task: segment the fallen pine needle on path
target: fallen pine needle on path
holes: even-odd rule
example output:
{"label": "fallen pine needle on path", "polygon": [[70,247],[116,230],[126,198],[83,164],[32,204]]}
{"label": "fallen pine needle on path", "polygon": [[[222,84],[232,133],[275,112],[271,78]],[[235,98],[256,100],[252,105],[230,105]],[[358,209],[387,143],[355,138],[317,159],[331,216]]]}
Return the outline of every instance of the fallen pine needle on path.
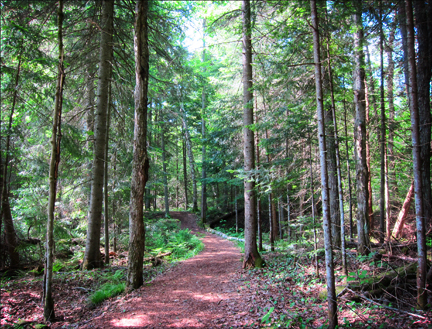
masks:
{"label": "fallen pine needle on path", "polygon": [[235,314],[236,319],[230,318],[229,323],[233,325],[235,321],[237,326],[246,325],[248,320],[247,312],[240,312],[235,306],[242,304],[236,283],[239,271],[241,271],[241,256],[240,251],[233,243],[198,228],[194,214],[179,212],[172,212],[171,216],[180,220],[182,229],[189,228],[192,232],[205,234],[202,240],[205,246],[204,250],[198,255],[179,264],[147,284],[129,294],[127,301],[110,308],[101,315],[91,320],[82,327],[91,328],[205,328],[219,327],[226,323],[226,316]]}

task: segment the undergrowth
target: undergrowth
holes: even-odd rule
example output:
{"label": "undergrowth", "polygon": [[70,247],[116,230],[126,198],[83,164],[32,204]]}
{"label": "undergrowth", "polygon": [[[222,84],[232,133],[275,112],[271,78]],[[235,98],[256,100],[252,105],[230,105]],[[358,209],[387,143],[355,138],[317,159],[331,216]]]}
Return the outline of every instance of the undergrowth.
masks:
{"label": "undergrowth", "polygon": [[148,226],[147,251],[150,255],[155,256],[171,252],[171,254],[165,258],[171,261],[179,261],[191,258],[203,250],[204,245],[198,236],[193,235],[189,229],[180,230],[180,220],[169,218],[164,218],[152,223]]}
{"label": "undergrowth", "polygon": [[124,271],[118,270],[113,274],[109,273],[101,276],[100,281],[105,281],[106,283],[101,286],[97,291],[90,295],[90,300],[92,304],[96,305],[102,303],[106,299],[113,297],[120,294],[125,290],[126,284],[123,282],[121,282],[125,277]]}

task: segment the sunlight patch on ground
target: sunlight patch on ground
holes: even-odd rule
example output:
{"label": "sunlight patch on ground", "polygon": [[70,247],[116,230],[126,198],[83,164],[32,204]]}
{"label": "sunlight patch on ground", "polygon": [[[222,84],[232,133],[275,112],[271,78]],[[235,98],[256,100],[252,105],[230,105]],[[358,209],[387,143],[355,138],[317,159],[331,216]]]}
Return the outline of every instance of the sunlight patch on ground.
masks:
{"label": "sunlight patch on ground", "polygon": [[115,320],[111,321],[112,326],[117,327],[123,327],[140,326],[144,323],[148,321],[148,317],[144,315],[140,314],[142,315],[137,315],[133,317],[120,319],[119,321]]}

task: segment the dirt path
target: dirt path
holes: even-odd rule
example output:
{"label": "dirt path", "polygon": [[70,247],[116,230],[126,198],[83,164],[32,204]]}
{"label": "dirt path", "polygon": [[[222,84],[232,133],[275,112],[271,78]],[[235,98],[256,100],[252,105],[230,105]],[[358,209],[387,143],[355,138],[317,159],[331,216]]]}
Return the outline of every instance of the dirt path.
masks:
{"label": "dirt path", "polygon": [[247,313],[238,309],[241,296],[237,290],[238,275],[241,270],[241,255],[238,249],[230,242],[212,234],[208,234],[198,228],[192,214],[179,212],[172,212],[171,217],[180,219],[182,223],[182,228],[189,228],[194,232],[201,232],[206,234],[203,240],[206,248],[198,255],[185,261],[141,288],[130,294],[127,302],[120,304],[111,304],[102,315],[94,319],[85,326],[89,328],[114,328],[118,327],[139,328],[219,328],[225,325],[233,325],[240,326],[245,325],[248,319]]}

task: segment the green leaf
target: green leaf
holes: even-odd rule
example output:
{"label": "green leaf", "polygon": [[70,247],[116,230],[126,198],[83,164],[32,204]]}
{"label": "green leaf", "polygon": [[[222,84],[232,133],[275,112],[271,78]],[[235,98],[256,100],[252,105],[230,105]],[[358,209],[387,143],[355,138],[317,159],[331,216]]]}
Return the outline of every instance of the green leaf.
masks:
{"label": "green leaf", "polygon": [[269,311],[268,310],[267,314],[264,315],[261,321],[262,322],[268,323],[269,321],[269,319],[274,310],[274,307],[271,307]]}

